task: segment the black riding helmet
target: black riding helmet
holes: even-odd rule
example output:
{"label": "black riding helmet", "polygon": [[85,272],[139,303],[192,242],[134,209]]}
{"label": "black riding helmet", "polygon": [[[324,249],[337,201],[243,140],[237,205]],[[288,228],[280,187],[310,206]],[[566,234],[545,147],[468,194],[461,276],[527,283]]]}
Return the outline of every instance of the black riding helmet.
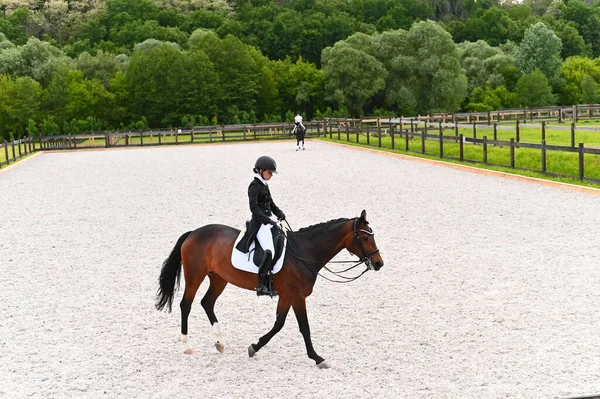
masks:
{"label": "black riding helmet", "polygon": [[268,156],[260,156],[255,163],[254,170],[253,168],[254,173],[258,173],[259,169],[267,170],[271,171],[273,173],[277,173],[276,168],[276,163],[274,159]]}

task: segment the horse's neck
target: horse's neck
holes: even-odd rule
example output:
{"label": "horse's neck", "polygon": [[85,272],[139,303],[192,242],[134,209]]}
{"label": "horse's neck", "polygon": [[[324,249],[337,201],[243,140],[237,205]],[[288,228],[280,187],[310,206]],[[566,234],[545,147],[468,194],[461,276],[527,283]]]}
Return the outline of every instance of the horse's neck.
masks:
{"label": "horse's neck", "polygon": [[295,237],[299,245],[300,257],[306,259],[314,260],[311,264],[311,268],[316,268],[317,272],[343,249],[345,248],[345,237],[348,233],[348,225],[351,221],[340,221],[334,225],[311,229],[296,233]]}

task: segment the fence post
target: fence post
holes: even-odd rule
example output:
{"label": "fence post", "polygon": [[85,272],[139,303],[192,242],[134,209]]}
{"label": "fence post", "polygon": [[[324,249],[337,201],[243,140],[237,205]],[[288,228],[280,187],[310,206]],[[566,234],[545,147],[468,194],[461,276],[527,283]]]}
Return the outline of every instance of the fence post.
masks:
{"label": "fence post", "polygon": [[225,142],[225,125],[222,125],[222,131],[221,129],[222,135],[222,142]]}
{"label": "fence post", "polygon": [[355,127],[357,126],[352,127],[355,129],[356,135],[356,143],[359,143],[359,133],[362,133],[362,131],[358,131],[360,130]]}
{"label": "fence post", "polygon": [[407,129],[407,132],[405,134],[405,147],[406,151],[409,151],[409,133]]}
{"label": "fence post", "polygon": [[338,122],[337,128],[338,138],[338,142],[341,138],[341,132],[340,125]]}
{"label": "fence post", "polygon": [[578,107],[577,105],[573,105],[573,118],[574,122],[578,122]]}
{"label": "fence post", "polygon": [[8,144],[5,139],[4,144],[4,145],[6,160],[6,164],[9,165],[10,163],[9,159]]}
{"label": "fence post", "polygon": [[545,140],[546,136],[546,134],[545,121],[542,121],[542,140]]}
{"label": "fence post", "polygon": [[455,123],[455,128],[454,126],[455,132],[455,136],[457,137],[459,136],[458,129],[458,121],[455,120],[454,125]]}
{"label": "fence post", "polygon": [[544,139],[542,139],[541,144],[541,151],[542,173],[545,174],[546,174],[547,169],[546,156],[546,140]]}
{"label": "fence post", "polygon": [[413,120],[411,117],[410,122],[410,132],[413,133],[414,131]]}
{"label": "fence post", "polygon": [[392,151],[395,147],[394,127],[394,126],[395,125],[391,124],[391,118],[390,121],[390,128],[391,146]]}
{"label": "fence post", "polygon": [[320,123],[317,122],[316,127],[317,125],[317,137],[320,137]]}
{"label": "fence post", "polygon": [[512,138],[510,140],[510,167],[513,168],[515,167],[515,153],[514,148],[515,150],[514,142],[515,144],[515,140],[516,139]]}
{"label": "fence post", "polygon": [[459,136],[459,158],[461,162],[464,160],[464,137],[462,133]]}
{"label": "fence post", "polygon": [[493,138],[494,136],[494,141],[498,140],[497,139],[497,125],[499,124],[495,123],[494,122],[493,134],[494,134]]}
{"label": "fence post", "polygon": [[584,176],[584,143],[579,143],[579,179],[582,180],[583,180]]}
{"label": "fence post", "polygon": [[382,138],[381,127],[378,122],[378,147],[381,148],[382,144]]}
{"label": "fence post", "polygon": [[483,139],[483,160],[484,164],[487,164],[488,160],[487,147],[487,136],[484,136]]}
{"label": "fence post", "polygon": [[477,123],[473,122],[473,138],[475,139],[477,138],[476,133],[477,135],[476,128],[476,124]]}
{"label": "fence post", "polygon": [[347,142],[349,142],[349,124],[346,124],[346,130]]}
{"label": "fence post", "polygon": [[575,124],[573,121],[571,124],[571,147],[574,148],[575,146]]}
{"label": "fence post", "polygon": [[562,123],[562,107],[558,107],[558,123]]}
{"label": "fence post", "polygon": [[370,145],[370,134],[369,125],[366,125],[367,133],[367,145]]}
{"label": "fence post", "polygon": [[440,146],[439,150],[440,154],[440,158],[443,158],[444,149],[443,142],[443,132],[441,128],[441,123],[440,121],[439,139]]}
{"label": "fence post", "polygon": [[519,142],[520,140],[520,122],[517,118],[516,125],[516,142]]}
{"label": "fence post", "polygon": [[425,124],[425,126],[421,133],[421,141],[422,153],[425,154],[426,150],[426,145],[425,145],[427,130],[427,124]]}

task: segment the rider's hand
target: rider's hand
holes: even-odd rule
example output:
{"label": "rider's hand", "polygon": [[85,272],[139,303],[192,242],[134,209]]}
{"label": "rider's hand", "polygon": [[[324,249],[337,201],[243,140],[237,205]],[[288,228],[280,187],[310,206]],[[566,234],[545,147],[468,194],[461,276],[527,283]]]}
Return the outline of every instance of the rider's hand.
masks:
{"label": "rider's hand", "polygon": [[282,212],[281,212],[278,217],[279,222],[280,221],[284,221],[286,218],[284,213]]}

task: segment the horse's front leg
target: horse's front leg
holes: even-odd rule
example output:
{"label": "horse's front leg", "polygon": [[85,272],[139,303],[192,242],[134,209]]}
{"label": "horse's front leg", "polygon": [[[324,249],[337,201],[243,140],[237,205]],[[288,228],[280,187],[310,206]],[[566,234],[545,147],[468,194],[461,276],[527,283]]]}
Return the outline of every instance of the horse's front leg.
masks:
{"label": "horse's front leg", "polygon": [[308,357],[314,360],[319,368],[328,368],[330,367],[328,363],[316,353],[313,347],[310,335],[310,331],[307,314],[306,307],[306,303],[305,298],[299,298],[298,300],[293,302],[292,306],[297,319],[300,331],[303,336],[305,343],[307,351]]}
{"label": "horse's front leg", "polygon": [[278,302],[276,313],[276,320],[274,325],[272,329],[266,334],[260,338],[257,344],[251,344],[248,348],[248,353],[251,358],[263,347],[281,330],[284,325],[286,318],[290,308],[290,302],[284,297],[280,296]]}

